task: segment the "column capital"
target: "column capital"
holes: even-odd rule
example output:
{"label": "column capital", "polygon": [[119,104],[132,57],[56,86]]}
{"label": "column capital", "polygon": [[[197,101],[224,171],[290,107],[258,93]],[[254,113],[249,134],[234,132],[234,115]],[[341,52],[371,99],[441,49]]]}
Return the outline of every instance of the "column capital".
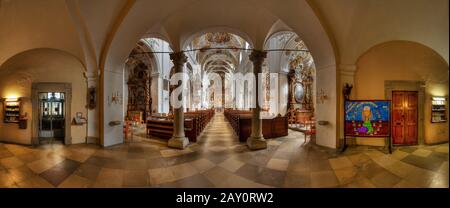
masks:
{"label": "column capital", "polygon": [[250,55],[249,54],[249,59],[255,64],[262,64],[262,63],[267,56],[267,52],[263,51],[255,50],[254,49]]}
{"label": "column capital", "polygon": [[355,73],[357,69],[357,66],[352,64],[342,64],[340,65],[339,66],[340,74],[342,75],[353,76]]}
{"label": "column capital", "polygon": [[175,66],[179,66],[185,64],[187,61],[187,56],[183,53],[185,52],[172,52],[174,53],[170,53],[170,58]]}

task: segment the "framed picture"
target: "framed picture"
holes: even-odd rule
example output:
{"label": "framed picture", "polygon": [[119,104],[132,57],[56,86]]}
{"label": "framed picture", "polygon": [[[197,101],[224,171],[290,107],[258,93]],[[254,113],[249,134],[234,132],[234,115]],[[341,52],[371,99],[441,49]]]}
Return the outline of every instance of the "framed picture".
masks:
{"label": "framed picture", "polygon": [[88,91],[88,108],[92,110],[93,109],[95,109],[96,105],[96,88],[94,87],[90,87]]}
{"label": "framed picture", "polygon": [[345,125],[344,130],[346,136],[369,137],[390,137],[390,114],[391,102],[388,100],[349,100],[345,102]]}

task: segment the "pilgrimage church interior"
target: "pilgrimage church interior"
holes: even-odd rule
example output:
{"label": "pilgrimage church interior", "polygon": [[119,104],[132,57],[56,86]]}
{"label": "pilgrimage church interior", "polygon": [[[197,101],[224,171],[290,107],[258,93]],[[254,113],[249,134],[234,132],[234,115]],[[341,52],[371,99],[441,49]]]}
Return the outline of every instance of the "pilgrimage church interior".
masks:
{"label": "pilgrimage church interior", "polygon": [[[449,21],[449,2],[445,0],[241,0],[178,0],[166,1],[136,0],[0,0],[0,187],[84,187],[146,187],[357,188],[448,188]],[[237,84],[236,74],[254,76],[254,86],[248,81]],[[178,74],[184,74],[187,78],[173,79]]]}

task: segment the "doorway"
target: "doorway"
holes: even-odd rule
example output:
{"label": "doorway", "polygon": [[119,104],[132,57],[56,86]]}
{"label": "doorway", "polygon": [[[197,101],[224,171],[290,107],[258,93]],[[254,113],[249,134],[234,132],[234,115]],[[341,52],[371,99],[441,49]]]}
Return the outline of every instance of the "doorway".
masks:
{"label": "doorway", "polygon": [[41,144],[46,141],[50,141],[52,142],[55,140],[62,142],[65,136],[65,94],[62,92],[40,92],[39,95],[39,141]]}
{"label": "doorway", "polygon": [[32,145],[40,145],[42,140],[51,140],[56,139],[60,140],[63,144],[67,145],[72,143],[71,132],[71,109],[72,87],[71,83],[33,83],[32,88]]}
{"label": "doorway", "polygon": [[393,145],[418,145],[418,91],[392,91],[392,129]]}

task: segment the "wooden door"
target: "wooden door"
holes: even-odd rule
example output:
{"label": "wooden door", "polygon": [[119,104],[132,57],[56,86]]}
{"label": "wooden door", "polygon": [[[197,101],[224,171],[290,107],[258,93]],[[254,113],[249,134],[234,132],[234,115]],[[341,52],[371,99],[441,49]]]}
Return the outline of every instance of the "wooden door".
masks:
{"label": "wooden door", "polygon": [[413,145],[418,144],[418,96],[416,91],[393,91],[392,96],[392,127],[393,145]]}

